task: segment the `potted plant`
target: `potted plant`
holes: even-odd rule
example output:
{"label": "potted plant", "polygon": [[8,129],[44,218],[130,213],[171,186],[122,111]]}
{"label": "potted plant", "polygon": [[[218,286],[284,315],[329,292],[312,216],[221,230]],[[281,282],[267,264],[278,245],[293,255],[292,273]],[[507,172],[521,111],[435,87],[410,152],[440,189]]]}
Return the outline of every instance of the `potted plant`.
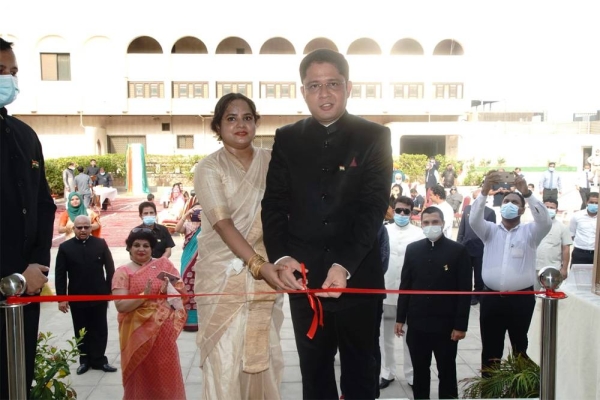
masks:
{"label": "potted plant", "polygon": [[76,359],[80,354],[78,346],[85,334],[85,329],[81,329],[79,335],[79,339],[66,340],[70,347],[69,349],[60,349],[48,342],[55,337],[50,332],[40,332],[38,336],[34,375],[34,385],[31,391],[31,399],[37,399],[49,400],[60,399],[77,399],[77,392],[71,386],[71,382],[66,379],[70,374],[70,364],[76,363]]}
{"label": "potted plant", "polygon": [[519,354],[515,355],[509,352],[508,358],[483,370],[485,376],[478,376],[461,380],[461,383],[466,386],[463,394],[463,398],[535,398],[539,397],[540,383],[540,367],[534,362],[526,356]]}

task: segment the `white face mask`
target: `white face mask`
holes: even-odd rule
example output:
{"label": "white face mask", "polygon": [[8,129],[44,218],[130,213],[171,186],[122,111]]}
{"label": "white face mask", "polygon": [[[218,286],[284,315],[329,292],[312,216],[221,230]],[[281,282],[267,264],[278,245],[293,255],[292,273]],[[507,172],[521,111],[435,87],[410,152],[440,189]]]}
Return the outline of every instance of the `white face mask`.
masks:
{"label": "white face mask", "polygon": [[423,232],[426,237],[431,241],[434,241],[441,237],[442,233],[442,227],[438,225],[432,226],[434,225],[430,226],[423,227]]}
{"label": "white face mask", "polygon": [[548,168],[550,172],[552,172],[556,169],[554,167],[550,167]]}

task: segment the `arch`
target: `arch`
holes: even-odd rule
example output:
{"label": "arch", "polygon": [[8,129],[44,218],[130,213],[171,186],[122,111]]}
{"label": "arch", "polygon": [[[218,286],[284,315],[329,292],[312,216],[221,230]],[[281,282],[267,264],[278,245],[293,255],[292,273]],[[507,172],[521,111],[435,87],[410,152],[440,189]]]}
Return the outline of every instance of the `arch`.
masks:
{"label": "arch", "polygon": [[433,55],[463,55],[464,51],[462,45],[458,42],[453,39],[445,39],[438,43],[433,51]]}
{"label": "arch", "polygon": [[338,52],[338,48],[332,40],[323,37],[319,37],[312,40],[305,46],[304,50],[304,54],[307,54],[317,49],[323,49],[321,48],[332,50]]}
{"label": "arch", "polygon": [[275,37],[266,41],[262,46],[260,50],[259,54],[296,54],[295,48],[290,41],[284,38],[280,37]]}
{"label": "arch", "polygon": [[129,45],[127,51],[128,54],[162,54],[163,52],[162,47],[157,40],[151,37],[147,36],[142,36],[133,40]]}
{"label": "arch", "polygon": [[60,52],[65,53],[70,53],[70,48],[69,44],[66,39],[60,36],[56,35],[49,35],[39,39],[37,43],[38,51],[43,52],[51,52],[56,53]]}
{"label": "arch", "polygon": [[191,36],[187,36],[179,39],[175,43],[172,47],[171,52],[173,54],[209,54],[206,45],[199,39],[195,37]]}
{"label": "arch", "polygon": [[247,42],[243,39],[238,37],[228,37],[220,42],[216,50],[216,54],[252,54],[251,48]]}
{"label": "arch", "polygon": [[409,38],[405,38],[397,41],[393,46],[391,50],[391,55],[424,55],[424,50],[420,43],[413,39]]}
{"label": "arch", "polygon": [[381,49],[377,42],[372,39],[368,38],[360,38],[351,43],[346,54],[351,55],[377,55],[381,54]]}

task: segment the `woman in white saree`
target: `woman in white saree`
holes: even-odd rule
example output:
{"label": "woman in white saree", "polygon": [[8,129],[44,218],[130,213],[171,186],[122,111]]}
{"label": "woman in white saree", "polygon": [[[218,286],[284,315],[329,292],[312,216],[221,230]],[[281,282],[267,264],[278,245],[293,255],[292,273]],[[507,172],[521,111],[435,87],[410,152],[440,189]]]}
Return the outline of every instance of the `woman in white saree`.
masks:
{"label": "woman in white saree", "polygon": [[[259,117],[253,102],[241,94],[234,93],[223,96],[217,103],[211,127],[223,143],[224,147],[203,159],[195,169],[195,191],[203,210],[203,230],[198,236],[198,260],[195,266],[195,289],[199,320],[197,341],[200,351],[200,363],[203,373],[203,399],[279,399],[283,365],[279,333],[283,319],[282,304],[284,298],[260,277],[260,271],[273,271],[279,268],[264,260],[266,253],[262,239],[261,209],[260,204],[264,193],[266,175],[270,157],[270,151],[251,146]],[[237,294],[220,296],[219,292]]]}

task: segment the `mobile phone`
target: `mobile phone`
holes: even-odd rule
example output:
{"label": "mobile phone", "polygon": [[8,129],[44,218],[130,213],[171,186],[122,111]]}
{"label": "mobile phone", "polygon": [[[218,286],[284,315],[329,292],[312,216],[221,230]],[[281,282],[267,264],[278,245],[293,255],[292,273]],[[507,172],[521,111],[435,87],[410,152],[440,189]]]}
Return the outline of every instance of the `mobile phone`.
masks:
{"label": "mobile phone", "polygon": [[178,276],[162,271],[157,275],[157,279],[164,281],[164,277],[168,277],[171,284],[175,284],[180,279]]}
{"label": "mobile phone", "polygon": [[500,182],[513,183],[515,182],[515,177],[514,173],[510,172],[497,172],[499,179]]}
{"label": "mobile phone", "polygon": [[195,209],[190,216],[191,221],[196,222],[200,222],[201,220],[201,209]]}

